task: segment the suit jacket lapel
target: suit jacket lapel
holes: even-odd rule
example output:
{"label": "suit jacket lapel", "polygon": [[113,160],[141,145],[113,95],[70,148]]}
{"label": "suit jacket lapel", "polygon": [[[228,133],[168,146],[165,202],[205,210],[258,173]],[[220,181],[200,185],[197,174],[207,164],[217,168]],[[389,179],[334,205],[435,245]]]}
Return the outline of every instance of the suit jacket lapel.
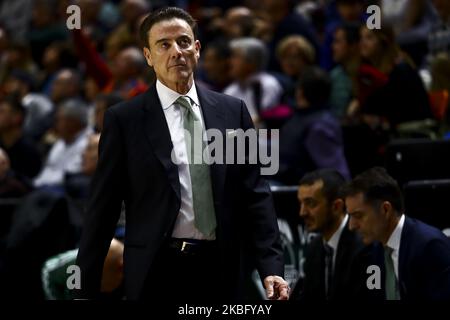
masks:
{"label": "suit jacket lapel", "polygon": [[146,135],[156,156],[162,164],[166,172],[171,185],[179,200],[181,200],[180,191],[180,187],[178,169],[171,159],[171,153],[173,149],[173,145],[171,140],[170,133],[161,104],[158,97],[155,84],[153,84],[146,93],[144,111],[144,123]]}
{"label": "suit jacket lapel", "polygon": [[[220,130],[224,138],[223,142],[225,146],[226,128],[226,116],[224,111],[220,107],[220,102],[216,99],[205,89],[197,85],[197,91],[204,120],[206,129],[214,128]],[[225,177],[226,167],[224,159],[224,164],[213,163],[210,167],[212,188],[213,189],[214,205],[217,214],[221,206]],[[225,154],[222,155],[225,157]]]}

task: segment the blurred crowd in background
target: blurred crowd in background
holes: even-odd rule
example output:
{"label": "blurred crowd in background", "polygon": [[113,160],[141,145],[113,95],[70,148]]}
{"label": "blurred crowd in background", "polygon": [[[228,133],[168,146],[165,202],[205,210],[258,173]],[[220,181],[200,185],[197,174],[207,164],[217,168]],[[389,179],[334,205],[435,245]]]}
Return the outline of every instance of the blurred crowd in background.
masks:
{"label": "blurred crowd in background", "polygon": [[[1,203],[0,278],[8,289],[1,293],[11,297],[50,298],[52,294],[42,289],[41,268],[47,258],[77,246],[85,202],[89,194],[89,181],[95,171],[104,112],[107,108],[144,92],[156,81],[144,58],[138,32],[140,23],[151,10],[170,5],[185,8],[199,23],[198,37],[202,46],[199,65],[195,74],[196,83],[244,100],[256,127],[280,130],[280,171],[270,178],[272,185],[296,185],[305,173],[321,168],[334,168],[348,178],[376,165],[385,166],[387,145],[397,139],[423,139],[439,141],[450,137],[450,116],[448,112],[450,83],[450,1],[446,0],[247,0],[199,0],[195,1],[179,0],[2,0],[0,4],[0,197],[5,200]],[[81,29],[68,30],[66,8],[73,3],[81,8]],[[375,4],[381,8],[381,29],[368,29],[366,7]],[[118,224],[117,239],[123,237],[123,221]],[[112,248],[123,251],[116,243]]]}

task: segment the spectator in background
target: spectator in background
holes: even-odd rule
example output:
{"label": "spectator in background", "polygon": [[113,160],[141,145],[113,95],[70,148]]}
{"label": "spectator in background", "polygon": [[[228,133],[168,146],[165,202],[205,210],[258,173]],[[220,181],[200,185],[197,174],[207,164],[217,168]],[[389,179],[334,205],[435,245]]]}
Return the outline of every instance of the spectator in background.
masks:
{"label": "spectator in background", "polygon": [[421,301],[437,300],[448,301],[450,297],[450,240],[441,231],[422,222],[405,216],[402,193],[397,183],[383,168],[376,167],[359,174],[345,189],[345,202],[350,219],[350,229],[355,230],[361,234],[363,241],[367,244],[379,241],[383,245],[384,257],[383,280],[382,287],[387,300],[398,300]]}
{"label": "spectator in background", "polygon": [[21,100],[21,102],[26,110],[26,113],[23,126],[24,135],[36,142],[40,141],[40,140],[45,133],[51,126],[51,116],[54,106],[51,100],[45,95],[36,90],[35,79],[31,74],[18,70],[13,70],[9,76],[3,88],[5,93],[17,95]]}
{"label": "spectator in background", "polygon": [[141,79],[143,70],[142,61],[145,61],[140,50],[134,47],[125,48],[116,56],[113,63],[113,67],[109,67],[95,47],[92,42],[82,30],[75,29],[72,33],[79,57],[86,64],[86,75],[90,78],[94,79],[100,91],[106,93],[117,91],[124,99],[128,99],[146,91],[147,85]]}
{"label": "spectator in background", "polygon": [[43,94],[50,96],[53,82],[57,75],[59,71],[65,68],[69,68],[73,69],[78,67],[78,62],[72,50],[68,47],[66,43],[62,42],[56,42],[47,47],[46,46],[42,59],[42,70],[38,76],[38,86]]}
{"label": "spectator in background", "polygon": [[87,141],[86,148],[83,150],[81,159],[81,168],[80,172],[66,173],[64,179],[64,187],[67,195],[76,201],[80,201],[81,207],[81,211],[84,211],[87,199],[89,195],[89,188],[92,176],[94,175],[97,166],[98,158],[98,150],[100,137],[100,133],[93,133],[88,136]]}
{"label": "spectator in background", "polygon": [[356,96],[355,88],[356,75],[360,64],[359,43],[360,38],[359,34],[360,24],[344,24],[336,29],[333,42],[333,61],[337,64],[330,73],[331,84],[332,84],[330,99],[330,104],[331,110],[339,119],[343,119],[347,115],[347,111],[352,100]]}
{"label": "spectator in background", "polygon": [[63,69],[57,73],[52,85],[51,92],[51,99],[55,105],[57,105],[68,99],[79,99],[81,94],[81,79],[80,75],[76,70],[72,69]]}
{"label": "spectator in background", "polygon": [[230,45],[232,50],[230,75],[234,81],[224,91],[224,93],[241,99],[244,101],[255,125],[261,125],[260,116],[261,111],[276,106],[280,101],[283,91],[281,86],[275,77],[264,71],[268,59],[267,50],[263,42],[255,38],[242,38],[233,40]]}
{"label": "spectator in background", "polygon": [[23,133],[23,124],[26,112],[18,96],[8,96],[0,101],[0,147],[4,149],[10,159],[11,167],[15,172],[18,177],[22,177],[25,181],[34,178],[39,172],[41,168],[41,156],[34,144],[27,139]]}
{"label": "spectator in background", "polygon": [[271,25],[272,34],[269,45],[269,70],[274,71],[279,71],[280,67],[277,62],[276,57],[276,47],[281,40],[287,36],[292,35],[300,35],[306,38],[313,46],[317,50],[318,46],[318,42],[314,31],[310,24],[298,13],[294,9],[294,1],[290,0],[262,0],[259,7],[261,15],[266,16]]}
{"label": "spectator in background", "polygon": [[138,27],[135,22],[143,15],[148,13],[150,9],[149,1],[141,0],[123,0],[120,5],[120,10],[123,20],[110,34],[106,42],[105,50],[107,61],[113,61],[122,50],[128,47],[138,45],[136,35],[138,32]]}
{"label": "spectator in background", "polygon": [[331,168],[336,170],[345,177],[349,178],[349,171],[344,154],[341,128],[338,121],[329,110],[328,103],[331,86],[328,74],[316,67],[310,67],[304,71],[297,84],[296,93],[297,107],[293,116],[280,130],[280,168],[276,178],[283,183],[290,185],[296,184],[303,176],[307,172],[323,168]]}
{"label": "spectator in background", "polygon": [[5,151],[0,147],[0,198],[15,198],[22,197],[30,191],[30,187],[26,185],[18,179],[16,178],[15,173],[11,170],[9,158]]}
{"label": "spectator in background", "polygon": [[[410,59],[402,52],[396,43],[392,28],[386,27],[370,30],[363,25],[361,32],[360,52],[364,63],[358,73],[358,82],[360,110],[363,114],[379,117],[371,117],[369,121],[374,122],[374,126],[385,119],[393,129],[398,124],[403,122],[426,119],[431,117],[428,95],[420,78]],[[366,121],[370,118],[366,117]]]}
{"label": "spectator in background", "polygon": [[104,114],[106,110],[110,107],[123,101],[123,100],[119,95],[113,94],[100,94],[95,98],[95,102],[94,129],[95,131],[100,132],[103,130],[103,124]]}
{"label": "spectator in background", "polygon": [[334,66],[332,54],[332,48],[333,38],[335,34],[336,28],[344,23],[357,23],[361,24],[364,23],[366,18],[365,13],[365,0],[336,0],[335,3],[338,17],[328,22],[325,28],[324,39],[321,49],[320,56],[320,66],[326,70],[330,70]]}
{"label": "spectator in background", "polygon": [[393,28],[396,36],[397,42],[401,47],[413,60],[418,67],[422,66],[423,59],[427,53],[427,39],[436,18],[436,14],[433,9],[432,1],[428,0],[381,0],[380,4],[382,12],[382,22],[383,26],[388,26]]}
{"label": "spectator in background", "polygon": [[366,268],[372,264],[369,248],[365,247],[359,235],[348,228],[348,217],[346,213],[344,200],[339,191],[345,183],[345,178],[335,170],[323,169],[308,173],[299,181],[298,198],[300,205],[300,217],[304,220],[307,231],[321,233],[309,243],[306,249],[305,262],[304,266],[305,278],[298,281],[290,298],[291,300],[312,301],[310,302],[345,300],[363,300],[373,296],[377,290],[369,290],[366,285],[367,277]]}
{"label": "spectator in background", "polygon": [[230,70],[230,62],[231,50],[227,41],[225,40],[217,40],[208,44],[203,53],[203,64],[202,64],[206,79],[205,78],[205,82],[209,85],[212,90],[221,92],[231,83]]}
{"label": "spectator in background", "polygon": [[32,59],[30,52],[30,47],[23,43],[11,43],[6,47],[4,52],[0,61],[0,85],[3,84],[13,70],[20,70],[32,74],[36,73],[38,69],[35,63]]}
{"label": "spectator in background", "polygon": [[277,57],[283,73],[290,77],[292,80],[296,81],[306,67],[313,65],[315,61],[315,49],[304,36],[292,35],[281,40],[277,47]]}
{"label": "spectator in background", "polygon": [[87,126],[87,108],[80,100],[69,100],[61,104],[57,111],[55,127],[59,138],[54,144],[51,149],[48,156],[43,169],[33,182],[36,187],[49,186],[62,186],[64,178],[66,173],[79,173],[81,170],[81,165],[82,151],[86,148],[87,138],[91,131]]}
{"label": "spectator in background", "polygon": [[314,64],[316,55],[315,49],[307,39],[302,36],[296,35],[292,35],[286,37],[278,44],[276,54],[283,73],[286,77],[281,77],[280,81],[285,89],[286,102],[290,105],[295,105],[295,84],[305,68]]}
{"label": "spectator in background", "polygon": [[142,51],[135,47],[131,47],[121,50],[115,58],[111,68],[113,79],[107,86],[103,88],[102,92],[107,93],[117,93],[125,99],[136,95],[143,92],[147,89],[147,85],[143,82],[142,77],[143,70],[145,70],[146,64]]}
{"label": "spectator in background", "polygon": [[450,2],[446,0],[432,0],[434,6],[438,15],[438,19],[436,19],[431,31],[428,35],[428,63],[430,63],[432,58],[441,53],[445,53],[450,54]]}
{"label": "spectator in background", "polygon": [[58,16],[58,1],[54,0],[35,0],[32,5],[31,24],[27,36],[31,50],[33,60],[40,63],[45,50],[50,44],[56,41],[65,41],[68,37],[68,31],[66,25],[66,16]]}
{"label": "spectator in background", "polygon": [[253,36],[254,26],[254,21],[255,17],[253,12],[249,8],[245,7],[234,7],[227,10],[224,15],[224,19],[222,27],[225,34],[227,38],[231,40],[233,39],[249,37]]}

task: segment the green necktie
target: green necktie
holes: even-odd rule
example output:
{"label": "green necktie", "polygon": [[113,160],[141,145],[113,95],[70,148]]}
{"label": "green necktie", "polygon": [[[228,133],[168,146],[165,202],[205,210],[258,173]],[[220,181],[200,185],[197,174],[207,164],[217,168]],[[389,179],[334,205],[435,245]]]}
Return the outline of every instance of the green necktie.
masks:
{"label": "green necktie", "polygon": [[396,276],[395,274],[393,261],[391,256],[393,249],[388,247],[384,247],[385,273],[385,281],[386,299],[389,300],[400,300]]}
{"label": "green necktie", "polygon": [[185,138],[188,156],[192,190],[193,202],[193,207],[195,218],[195,225],[198,230],[208,237],[214,234],[216,227],[216,222],[211,183],[209,166],[203,160],[202,153],[207,144],[203,142],[203,130],[200,119],[194,114],[189,97],[179,97],[176,102],[186,109],[184,120],[184,128],[190,135],[191,139]]}

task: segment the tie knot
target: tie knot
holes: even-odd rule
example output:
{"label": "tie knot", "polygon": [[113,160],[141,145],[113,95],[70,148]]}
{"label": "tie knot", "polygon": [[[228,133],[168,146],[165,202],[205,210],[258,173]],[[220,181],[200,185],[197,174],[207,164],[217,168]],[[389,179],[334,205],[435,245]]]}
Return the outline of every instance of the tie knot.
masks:
{"label": "tie knot", "polygon": [[390,257],[393,251],[393,249],[387,246],[385,246],[384,249],[385,255],[389,257]]}
{"label": "tie knot", "polygon": [[189,97],[185,96],[181,96],[175,101],[179,104],[189,110],[192,108],[191,102]]}

